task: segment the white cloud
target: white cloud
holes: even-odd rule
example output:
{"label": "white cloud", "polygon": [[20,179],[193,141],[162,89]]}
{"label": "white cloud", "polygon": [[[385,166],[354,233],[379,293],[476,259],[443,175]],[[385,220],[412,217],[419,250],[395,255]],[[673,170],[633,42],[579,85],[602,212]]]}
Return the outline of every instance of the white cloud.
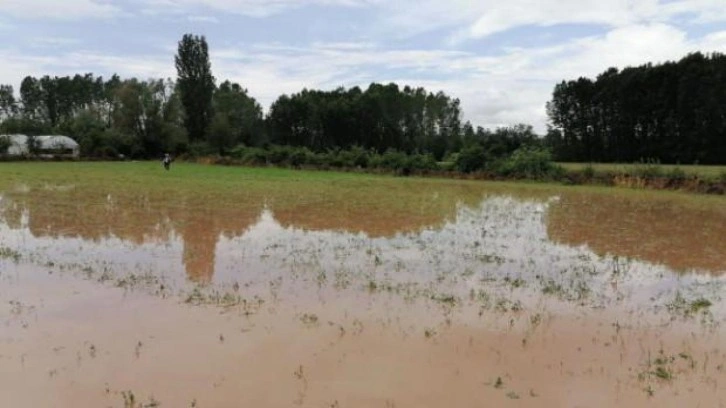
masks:
{"label": "white cloud", "polygon": [[189,22],[208,23],[215,24],[219,23],[219,21],[216,17],[210,16],[188,16],[187,18]]}
{"label": "white cloud", "polygon": [[114,5],[104,2],[93,0],[2,0],[0,3],[0,14],[25,19],[48,19],[71,20],[78,20],[91,17],[100,18],[107,18],[122,15],[122,11]]}
{"label": "white cloud", "polygon": [[600,24],[610,26],[616,26],[635,23],[646,19],[650,20],[659,18],[658,13],[657,0],[642,0],[638,1],[626,0],[594,1],[571,0],[541,1],[535,2],[516,0],[503,2],[498,2],[496,6],[487,9],[469,28],[469,34],[475,38],[480,38],[518,26],[531,25],[549,26],[564,23],[581,23]]}
{"label": "white cloud", "polygon": [[80,44],[81,42],[78,38],[56,37],[35,37],[30,39],[29,40],[29,46],[37,48],[51,48],[56,49],[59,47],[65,47],[74,46]]}
{"label": "white cloud", "polygon": [[726,22],[726,7],[723,0],[607,0],[482,0],[478,1],[464,0],[398,0],[379,4],[381,17],[386,23],[388,32],[409,35],[438,29],[445,27],[453,30],[450,43],[455,44],[465,40],[478,39],[524,26],[537,26],[544,27],[562,24],[593,24],[611,28],[641,24],[664,23],[671,23],[677,18],[684,18],[692,23],[719,22]]}
{"label": "white cloud", "polygon": [[312,5],[358,7],[370,5],[381,0],[134,0],[138,4],[143,6],[147,13],[156,14],[190,12],[196,8],[207,8],[222,12],[226,12],[254,17],[265,17],[288,10]]}
{"label": "white cloud", "polygon": [[676,16],[683,15],[692,17],[692,22],[708,23],[709,22],[721,22],[726,21],[726,7],[722,0],[678,0],[669,2],[662,5],[665,14],[669,16]]}

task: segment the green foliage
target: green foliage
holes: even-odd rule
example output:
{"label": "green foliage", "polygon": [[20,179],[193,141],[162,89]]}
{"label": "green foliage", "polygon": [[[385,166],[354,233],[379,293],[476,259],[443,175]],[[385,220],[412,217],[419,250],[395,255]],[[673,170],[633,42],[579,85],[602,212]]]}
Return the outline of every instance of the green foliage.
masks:
{"label": "green foliage", "polygon": [[348,167],[368,168],[371,158],[371,153],[363,148],[359,146],[354,146],[347,150],[343,150],[338,153],[341,161]]}
{"label": "green foliage", "polygon": [[701,298],[694,300],[690,305],[690,309],[691,313],[697,313],[701,310],[705,310],[709,308],[713,304],[708,299],[702,298]]}
{"label": "green foliage", "polygon": [[659,161],[654,159],[650,159],[646,160],[642,160],[638,163],[635,164],[633,171],[635,176],[643,178],[656,178],[663,177],[664,173],[663,169],[660,165]]}
{"label": "green foliage", "polygon": [[672,180],[679,181],[684,180],[688,177],[687,176],[684,170],[683,170],[679,167],[673,167],[666,173],[666,177]]}
{"label": "green foliage", "polygon": [[488,163],[489,159],[487,154],[482,146],[478,144],[474,144],[461,150],[455,159],[455,166],[460,172],[469,173],[484,169],[485,165]]}
{"label": "green foliage", "polygon": [[0,136],[0,154],[6,154],[8,150],[11,145],[11,142],[9,138]]}
{"label": "green foliage", "polygon": [[241,158],[243,163],[247,164],[262,165],[268,164],[268,153],[265,149],[259,148],[251,148],[241,152],[240,158]]}
{"label": "green foliage", "polygon": [[178,76],[177,85],[181,95],[181,100],[185,112],[184,121],[190,140],[195,141],[202,141],[207,139],[207,132],[213,116],[212,107],[212,101],[215,88],[215,80],[211,72],[211,64],[209,59],[208,46],[204,36],[195,36],[191,34],[185,34],[178,45],[178,51],[175,57],[175,63]]}
{"label": "green foliage", "polygon": [[[395,83],[385,84],[372,83],[365,91],[357,87],[349,89],[340,88],[332,91],[304,90],[292,95],[282,95],[272,104],[267,119],[267,126],[271,143],[284,145],[305,146],[316,152],[340,149],[348,150],[353,145],[367,151],[384,152],[390,149],[409,154],[415,151],[432,154],[439,160],[447,153],[458,150],[461,145],[461,125],[459,101],[448,96],[442,92],[430,93],[422,88],[400,87]],[[330,165],[336,167],[346,160],[330,156]]]}
{"label": "green foliage", "polygon": [[217,153],[217,149],[205,141],[196,141],[190,143],[187,147],[187,154],[191,157],[195,158],[213,155]]}
{"label": "green foliage", "polygon": [[253,165],[272,165],[286,167],[305,167],[351,169],[373,168],[390,171],[403,175],[407,175],[416,172],[420,173],[437,170],[439,166],[432,155],[415,153],[408,155],[400,151],[390,150],[381,155],[367,151],[359,147],[353,147],[347,150],[330,150],[326,152],[316,153],[305,147],[299,147],[272,145],[267,148],[250,147],[239,145],[229,151],[229,156],[242,164]]}
{"label": "green foliage", "polygon": [[111,142],[106,131],[106,125],[98,116],[89,111],[82,111],[72,120],[64,123],[62,132],[65,134],[70,134],[74,136],[79,144],[82,155],[106,158],[112,158],[118,155],[115,148],[111,147]]}
{"label": "green foliage", "polygon": [[416,171],[424,172],[438,170],[440,169],[437,162],[432,154],[413,154],[408,157],[408,166],[411,170]]}
{"label": "green foliage", "polygon": [[12,85],[0,85],[0,117],[6,116],[5,117],[13,115],[17,111],[17,107],[13,89]]}
{"label": "green foliage", "polygon": [[209,135],[210,141],[213,145],[227,147],[238,144],[253,145],[262,142],[264,129],[262,108],[254,99],[248,95],[247,91],[238,84],[225,81],[214,92],[213,101],[214,115]]}
{"label": "green foliage", "polygon": [[40,151],[41,147],[41,143],[39,139],[35,136],[28,136],[26,142],[28,153],[31,155],[35,155]]}
{"label": "green foliage", "polygon": [[223,154],[228,148],[234,144],[236,138],[235,137],[234,131],[228,117],[223,115],[215,115],[210,126],[208,137],[209,145],[217,149],[220,154]]}
{"label": "green foliage", "polygon": [[0,125],[0,133],[5,134],[15,134],[38,135],[52,133],[52,128],[44,123],[25,117],[14,116],[16,117],[10,117],[4,120]]}
{"label": "green foliage", "polygon": [[407,155],[405,153],[398,151],[394,149],[388,149],[385,153],[380,156],[380,158],[374,159],[375,167],[400,171],[404,171],[408,168],[409,162]]}
{"label": "green foliage", "polygon": [[588,179],[591,179],[595,177],[596,173],[594,166],[592,164],[588,164],[582,171],[583,176]]}
{"label": "green foliage", "polygon": [[644,65],[622,69],[610,68],[593,79],[582,77],[576,80],[563,81],[554,87],[551,101],[547,105],[547,112],[552,126],[546,138],[547,144],[554,152],[557,160],[569,162],[599,162],[632,163],[643,157],[657,158],[661,163],[684,163],[723,164],[726,156],[726,123],[723,119],[722,102],[725,88],[723,77],[726,55],[719,53],[707,55],[697,52],[686,56],[679,61]]}
{"label": "green foliage", "polygon": [[561,177],[565,170],[553,162],[551,153],[547,149],[524,147],[515,151],[507,158],[501,161],[496,165],[495,172],[503,176],[508,177],[536,179],[555,179]]}
{"label": "green foliage", "polygon": [[[488,130],[461,122],[460,101],[441,92],[428,92],[425,88],[373,83],[366,88],[341,88],[331,91],[305,90],[292,95],[282,95],[273,104],[265,119],[261,107],[240,84],[224,81],[216,88],[205,38],[186,33],[179,42],[175,61],[178,77],[177,81],[156,79],[122,79],[115,75],[107,79],[89,73],[60,77],[25,77],[20,85],[20,101],[15,101],[9,85],[0,85],[0,115],[7,116],[0,124],[0,133],[43,134],[66,134],[79,141],[82,155],[106,158],[157,158],[167,152],[177,155],[186,153],[191,157],[202,155],[228,155],[234,160],[257,165],[305,166],[391,170],[399,174],[442,170],[438,162],[448,156],[446,169],[456,168],[468,172],[482,169],[524,146],[537,146],[541,144],[531,126],[519,125]],[[458,154],[463,146],[468,146],[462,154]]]}
{"label": "green foliage", "polygon": [[691,301],[689,301],[679,292],[677,292],[673,300],[666,304],[666,308],[672,313],[677,315],[681,315],[685,317],[689,317],[697,314],[701,312],[707,313],[709,308],[713,305],[711,301],[702,297]]}

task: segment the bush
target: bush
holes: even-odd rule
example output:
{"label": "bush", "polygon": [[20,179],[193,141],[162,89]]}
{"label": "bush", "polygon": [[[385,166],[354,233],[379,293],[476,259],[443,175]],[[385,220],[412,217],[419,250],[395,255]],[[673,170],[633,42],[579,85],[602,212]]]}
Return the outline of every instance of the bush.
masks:
{"label": "bush", "polygon": [[194,158],[218,154],[218,150],[214,147],[210,145],[206,142],[193,142],[188,145],[187,149],[187,153],[190,157]]}
{"label": "bush", "polygon": [[460,172],[467,173],[482,170],[489,161],[486,152],[482,146],[477,144],[463,148],[455,158],[455,166]]}
{"label": "bush", "polygon": [[259,148],[248,148],[244,150],[240,159],[244,164],[253,165],[264,165],[268,164],[268,153],[266,150]]}
{"label": "bush", "polygon": [[430,171],[437,170],[439,167],[433,155],[429,154],[413,154],[409,156],[408,163],[408,167],[412,170],[425,172]]}
{"label": "bush", "polygon": [[537,179],[556,178],[561,178],[564,173],[564,169],[553,162],[551,154],[548,150],[538,148],[524,147],[514,151],[508,158],[499,162],[495,169],[496,173],[506,177]]}
{"label": "bush", "polygon": [[276,165],[289,165],[291,156],[295,153],[297,148],[292,146],[272,145],[268,151],[268,163]]}
{"label": "bush", "polygon": [[240,144],[228,150],[228,154],[229,156],[237,159],[241,159],[244,155],[248,149],[245,145],[241,144]]}
{"label": "bush", "polygon": [[348,150],[343,150],[338,152],[339,160],[346,167],[368,168],[371,157],[370,153],[366,150],[361,147],[357,146],[353,146]]}
{"label": "bush", "polygon": [[595,169],[592,164],[588,164],[583,170],[582,172],[583,176],[587,179],[592,179],[594,178],[596,173]]}
{"label": "bush", "polygon": [[394,149],[388,149],[384,154],[380,156],[378,167],[391,170],[398,171],[410,171],[408,158],[406,154],[402,152],[398,151]]}
{"label": "bush", "polygon": [[312,153],[306,148],[299,148],[291,151],[288,157],[288,162],[290,166],[297,167],[307,164],[309,155]]}
{"label": "bush", "polygon": [[658,160],[649,159],[647,160],[642,160],[638,163],[635,164],[634,171],[634,175],[638,177],[645,178],[655,178],[662,177],[664,173],[662,168]]}
{"label": "bush", "polygon": [[667,176],[670,180],[679,181],[686,180],[687,176],[684,170],[683,170],[679,167],[675,167],[668,171]]}
{"label": "bush", "polygon": [[0,155],[5,154],[6,154],[8,150],[11,145],[11,140],[7,137],[0,137]]}
{"label": "bush", "polygon": [[321,165],[331,167],[337,168],[341,168],[345,165],[344,161],[344,157],[341,156],[339,150],[331,150],[327,152],[320,154],[320,159]]}

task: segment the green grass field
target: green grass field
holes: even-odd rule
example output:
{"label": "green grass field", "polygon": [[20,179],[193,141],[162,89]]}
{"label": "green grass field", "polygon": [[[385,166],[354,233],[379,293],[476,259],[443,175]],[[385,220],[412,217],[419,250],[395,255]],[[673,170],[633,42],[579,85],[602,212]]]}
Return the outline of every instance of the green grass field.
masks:
{"label": "green grass field", "polygon": [[[471,202],[480,199],[483,194],[502,194],[531,197],[546,197],[568,191],[575,191],[602,194],[642,195],[655,197],[696,195],[675,191],[638,190],[590,185],[566,186],[562,184],[530,181],[498,181],[464,180],[429,177],[404,177],[353,172],[298,170],[270,167],[249,167],[175,163],[170,171],[164,171],[159,162],[0,162],[0,194],[23,184],[31,189],[53,191],[47,186],[72,185],[77,191],[90,193],[106,191],[125,194],[142,192],[152,197],[167,197],[172,200],[181,197],[202,196],[219,205],[231,205],[263,197],[274,198],[276,202],[322,201],[341,202],[371,201],[371,196],[383,208],[408,207],[412,201],[428,208],[431,194],[438,193],[439,201],[453,202],[458,201]],[[682,168],[687,172],[700,172],[713,176],[726,167],[691,166]],[[596,170],[627,168],[623,165],[595,165]],[[722,197],[702,197],[689,199],[700,201],[718,200]],[[587,164],[565,164],[570,168],[583,169]]]}
{"label": "green grass field", "polygon": [[627,173],[633,174],[639,167],[648,166],[656,166],[660,168],[664,174],[667,174],[675,169],[679,169],[689,176],[698,176],[707,179],[717,179],[726,177],[726,166],[691,165],[641,164],[596,163],[568,163],[560,162],[558,164],[571,171],[581,171],[589,165],[593,167],[596,172]]}

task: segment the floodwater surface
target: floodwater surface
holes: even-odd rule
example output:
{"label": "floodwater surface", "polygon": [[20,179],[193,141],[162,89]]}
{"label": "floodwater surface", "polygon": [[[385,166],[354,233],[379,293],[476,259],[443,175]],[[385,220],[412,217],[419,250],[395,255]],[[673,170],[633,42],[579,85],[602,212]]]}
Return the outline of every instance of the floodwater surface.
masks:
{"label": "floodwater surface", "polygon": [[383,177],[329,173],[181,166],[166,174],[146,163],[80,165],[48,164],[49,168],[3,165],[6,176],[0,183],[0,385],[0,406],[198,406],[432,407],[447,406],[726,406],[726,351],[724,345],[726,246],[726,201],[672,193]]}

